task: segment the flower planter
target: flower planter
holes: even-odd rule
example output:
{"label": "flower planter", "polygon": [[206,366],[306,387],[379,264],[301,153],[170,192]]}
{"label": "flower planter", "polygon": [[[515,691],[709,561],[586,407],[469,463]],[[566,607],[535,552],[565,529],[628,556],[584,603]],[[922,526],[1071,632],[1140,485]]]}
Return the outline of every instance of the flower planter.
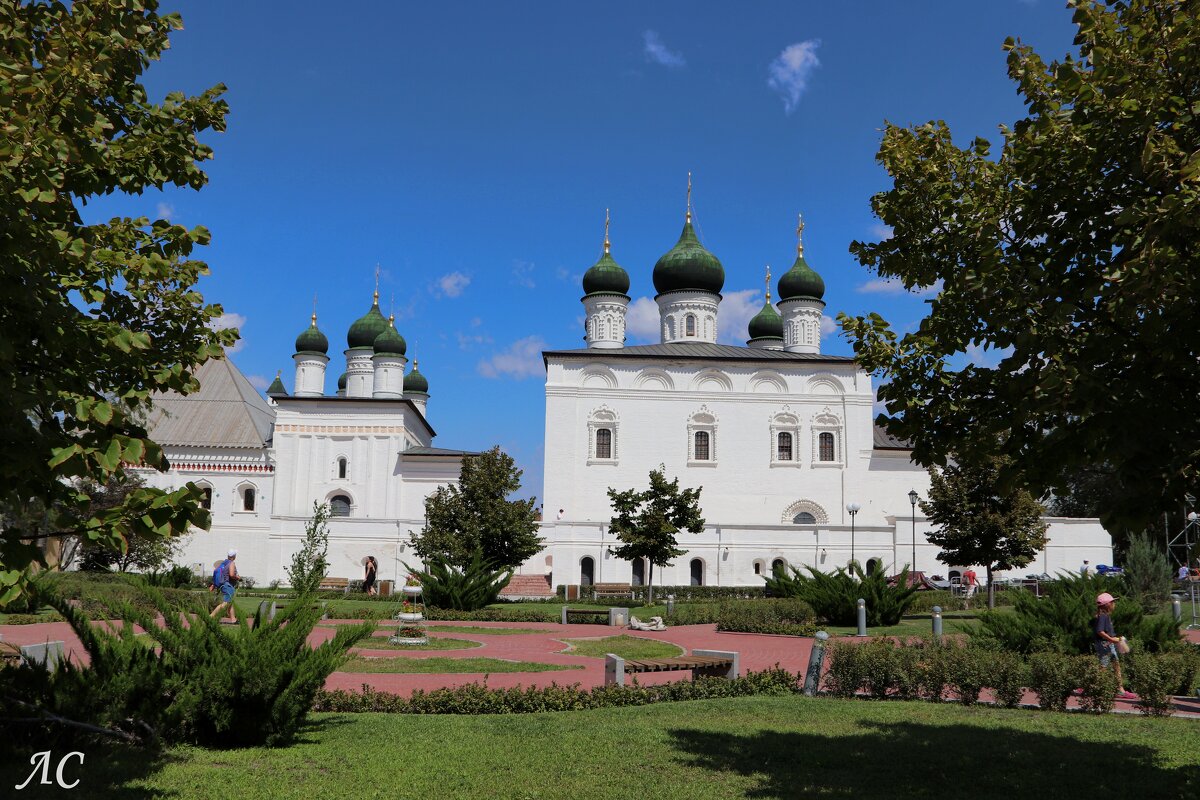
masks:
{"label": "flower planter", "polygon": [[401,622],[414,623],[422,621],[424,618],[422,613],[418,612],[412,612],[408,613],[404,612],[400,612],[395,617],[395,619]]}
{"label": "flower planter", "polygon": [[418,596],[422,593],[422,589],[419,585],[417,586],[407,586],[403,587],[403,593],[408,596]]}
{"label": "flower planter", "polygon": [[388,643],[394,645],[410,645],[415,646],[428,644],[428,638],[424,637],[418,638],[393,636],[389,638]]}

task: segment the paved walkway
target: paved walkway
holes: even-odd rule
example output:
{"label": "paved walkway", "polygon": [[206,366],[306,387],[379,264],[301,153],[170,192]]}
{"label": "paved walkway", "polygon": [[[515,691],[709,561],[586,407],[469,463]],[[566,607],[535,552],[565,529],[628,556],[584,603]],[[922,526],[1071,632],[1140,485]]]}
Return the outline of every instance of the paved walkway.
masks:
{"label": "paved walkway", "polygon": [[[481,643],[479,647],[457,650],[407,652],[393,649],[355,648],[355,654],[371,658],[488,658],[578,666],[582,669],[532,673],[498,673],[486,675],[487,686],[499,688],[581,684],[585,688],[604,684],[604,659],[572,655],[564,639],[599,638],[621,634],[672,643],[690,652],[696,649],[713,649],[739,652],[742,671],[758,671],[777,665],[793,673],[805,671],[814,640],[795,637],[716,632],[714,625],[677,626],[660,632],[623,631],[601,625],[538,623],[436,622],[437,627],[537,629],[539,633],[490,635],[480,633],[430,632],[431,638],[461,638]],[[359,690],[365,684],[377,690],[408,696],[416,689],[426,690],[485,682],[484,673],[407,674],[335,672],[325,682],[328,689]],[[66,622],[0,627],[0,636],[5,642],[20,645],[63,640],[68,656],[86,665],[88,656]],[[1175,699],[1175,715],[1200,719],[1200,699],[1181,697]],[[689,678],[688,672],[638,674],[638,681],[645,686]],[[334,637],[334,625],[358,622],[347,620],[325,623],[313,631],[308,640],[315,645]],[[1118,700],[1116,711],[1136,714],[1137,704]],[[1200,631],[1185,631],[1188,640],[1200,643]],[[1036,705],[1036,697],[1028,692],[1023,702]],[[388,623],[380,623],[380,632],[388,632]]]}

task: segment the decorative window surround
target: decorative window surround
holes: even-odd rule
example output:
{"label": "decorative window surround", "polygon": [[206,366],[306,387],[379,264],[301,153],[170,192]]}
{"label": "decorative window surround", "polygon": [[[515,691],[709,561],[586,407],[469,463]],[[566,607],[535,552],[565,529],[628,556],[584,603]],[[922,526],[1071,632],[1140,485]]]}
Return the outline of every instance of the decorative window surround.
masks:
{"label": "decorative window surround", "polygon": [[829,517],[825,510],[818,504],[810,500],[802,499],[790,505],[782,512],[781,523],[786,524],[799,524],[794,522],[795,517],[801,513],[807,513],[812,515],[816,520],[815,524],[829,524]]}
{"label": "decorative window surround", "polygon": [[[592,412],[588,421],[588,465],[609,465],[616,466],[619,462],[619,419],[616,413],[610,407],[602,406]],[[610,431],[610,457],[604,458],[598,455],[597,442],[597,432],[602,429]]]}
{"label": "decorative window surround", "polygon": [[[828,467],[839,468],[844,466],[844,454],[843,427],[841,419],[827,407],[821,412],[815,416],[812,426],[812,465],[815,469]],[[833,460],[822,460],[820,438],[823,433],[831,433],[833,440]]]}
{"label": "decorative window surround", "polygon": [[[718,442],[716,434],[717,424],[717,418],[705,405],[691,415],[688,425],[688,466],[705,467],[716,467],[719,457]],[[708,440],[708,459],[697,458],[696,446],[697,433],[706,433]]]}
{"label": "decorative window surround", "polygon": [[[800,456],[801,428],[799,419],[795,414],[791,413],[789,407],[785,406],[784,410],[772,416],[770,424],[769,461],[771,467],[803,467],[803,461]],[[779,438],[781,433],[791,435],[791,460],[780,459]]]}

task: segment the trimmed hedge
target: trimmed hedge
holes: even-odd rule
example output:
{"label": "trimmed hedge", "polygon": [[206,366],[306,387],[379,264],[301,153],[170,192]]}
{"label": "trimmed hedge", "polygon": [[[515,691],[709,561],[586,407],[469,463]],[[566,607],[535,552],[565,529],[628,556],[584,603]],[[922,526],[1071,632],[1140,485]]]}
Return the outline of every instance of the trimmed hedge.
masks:
{"label": "trimmed hedge", "polygon": [[728,601],[719,605],[716,614],[717,631],[804,636],[812,636],[816,631],[816,616],[811,606],[796,597],[775,599]]}
{"label": "trimmed hedge", "polygon": [[648,705],[653,703],[760,695],[784,695],[798,692],[800,688],[796,675],[777,667],[759,672],[751,672],[737,679],[703,678],[652,686],[600,686],[585,690],[579,685],[497,689],[478,684],[427,691],[415,690],[409,698],[375,690],[365,683],[362,692],[339,690],[318,692],[312,711],[350,713],[376,712],[410,714],[514,714],[580,710],[611,707]]}
{"label": "trimmed hedge", "polygon": [[[765,586],[702,586],[681,585],[677,586],[653,586],[653,597],[656,604],[665,603],[669,595],[673,595],[676,602],[685,602],[711,600],[756,599],[765,597]],[[619,598],[602,598],[592,601],[590,587],[582,587],[580,601],[586,601],[601,605],[628,606],[631,601],[629,597]],[[632,600],[645,603],[648,598],[648,587],[632,587]],[[556,596],[561,601],[565,596],[565,585],[557,585]]]}

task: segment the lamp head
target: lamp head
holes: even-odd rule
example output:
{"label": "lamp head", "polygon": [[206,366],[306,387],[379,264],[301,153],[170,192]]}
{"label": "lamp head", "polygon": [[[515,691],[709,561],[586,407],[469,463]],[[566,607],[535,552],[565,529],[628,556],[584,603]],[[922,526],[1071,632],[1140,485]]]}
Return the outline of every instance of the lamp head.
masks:
{"label": "lamp head", "polygon": [[918,493],[914,490],[910,490],[908,494],[909,499],[911,505],[915,506],[919,497]]}
{"label": "lamp head", "polygon": [[860,504],[856,502],[852,502],[846,505],[846,509],[851,515],[855,515],[861,508]]}

